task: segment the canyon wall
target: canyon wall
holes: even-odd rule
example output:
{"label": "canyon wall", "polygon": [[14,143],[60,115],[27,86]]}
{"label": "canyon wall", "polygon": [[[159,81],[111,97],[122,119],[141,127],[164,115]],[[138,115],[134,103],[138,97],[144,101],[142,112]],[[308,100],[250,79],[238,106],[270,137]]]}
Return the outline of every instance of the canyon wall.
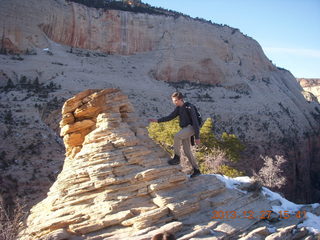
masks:
{"label": "canyon wall", "polygon": [[[257,78],[270,71],[276,71],[276,67],[267,59],[258,43],[252,39],[243,35],[240,31],[229,27],[195,21],[190,18],[182,17],[175,18],[164,16],[135,13],[123,11],[89,8],[83,5],[71,2],[57,1],[7,1],[2,1],[3,10],[0,18],[2,26],[2,39],[0,47],[10,52],[24,52],[35,47],[47,48],[49,39],[55,42],[74,47],[100,51],[112,54],[130,55],[141,52],[152,51],[158,51],[158,63],[153,72],[156,79],[170,81],[185,81],[208,83],[212,84],[233,83],[235,78],[251,78],[254,74]],[[7,19],[14,19],[12,22]]]}

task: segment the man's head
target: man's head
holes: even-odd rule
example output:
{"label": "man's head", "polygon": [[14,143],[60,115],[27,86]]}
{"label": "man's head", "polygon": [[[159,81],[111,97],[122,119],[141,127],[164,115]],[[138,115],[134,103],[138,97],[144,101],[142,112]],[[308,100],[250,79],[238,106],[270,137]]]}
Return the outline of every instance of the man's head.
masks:
{"label": "man's head", "polygon": [[171,96],[173,104],[180,107],[184,104],[183,96],[181,92],[174,92]]}

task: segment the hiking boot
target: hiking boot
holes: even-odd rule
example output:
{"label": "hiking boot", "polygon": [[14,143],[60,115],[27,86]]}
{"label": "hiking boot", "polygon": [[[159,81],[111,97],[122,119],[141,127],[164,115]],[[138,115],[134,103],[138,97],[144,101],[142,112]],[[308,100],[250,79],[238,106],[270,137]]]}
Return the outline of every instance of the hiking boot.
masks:
{"label": "hiking boot", "polygon": [[171,165],[176,165],[180,164],[180,157],[178,155],[174,155],[174,157],[170,160],[167,162]]}
{"label": "hiking boot", "polygon": [[195,177],[199,175],[201,175],[201,173],[199,169],[194,169],[194,171],[192,175],[189,177],[191,178]]}

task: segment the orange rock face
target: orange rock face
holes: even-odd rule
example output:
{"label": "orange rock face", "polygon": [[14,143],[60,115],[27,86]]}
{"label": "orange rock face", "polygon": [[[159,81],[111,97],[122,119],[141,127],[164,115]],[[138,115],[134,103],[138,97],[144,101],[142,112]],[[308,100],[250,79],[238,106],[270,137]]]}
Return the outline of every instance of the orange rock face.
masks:
{"label": "orange rock face", "polygon": [[259,44],[252,39],[245,36],[238,31],[229,27],[195,21],[189,18],[183,17],[175,18],[171,17],[114,10],[106,10],[90,8],[83,5],[71,2],[48,0],[40,2],[33,0],[27,2],[16,0],[10,1],[6,0],[1,3],[3,7],[0,11],[0,22],[4,23],[0,27],[4,40],[0,43],[0,47],[12,52],[22,52],[28,49],[49,47],[48,38],[57,43],[73,47],[94,50],[112,54],[130,55],[143,52],[153,51],[159,60],[152,73],[156,79],[173,82],[186,81],[214,84],[229,82],[237,75],[258,75],[265,71],[275,70],[275,68],[265,56]]}
{"label": "orange rock face", "polygon": [[120,90],[114,89],[108,89],[100,91],[90,89],[80,93],[72,98],[66,101],[63,107],[62,112],[62,119],[60,123],[61,130],[60,134],[63,138],[66,149],[66,156],[71,158],[81,150],[86,135],[90,132],[96,128],[96,118],[98,114],[102,112],[106,109],[111,109],[110,100],[108,104],[106,102],[106,95],[111,96],[115,99],[121,100],[124,96],[118,94]]}

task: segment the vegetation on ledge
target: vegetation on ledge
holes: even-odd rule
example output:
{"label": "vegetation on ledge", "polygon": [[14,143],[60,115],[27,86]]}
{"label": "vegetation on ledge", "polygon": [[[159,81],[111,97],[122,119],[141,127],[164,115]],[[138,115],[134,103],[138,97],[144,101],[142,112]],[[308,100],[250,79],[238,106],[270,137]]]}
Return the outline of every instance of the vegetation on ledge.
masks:
{"label": "vegetation on ledge", "polygon": [[[137,13],[144,13],[158,15],[170,16],[176,18],[180,17],[181,16],[205,23],[214,24],[219,26],[223,26],[222,25],[216,24],[208,20],[201,18],[195,17],[197,18],[192,18],[188,15],[178,12],[171,10],[158,7],[150,6],[152,5],[145,3],[140,2],[142,1],[125,0],[121,1],[109,0],[68,0],[66,1],[82,4],[88,7],[107,10],[116,10],[127,11]],[[233,29],[233,31],[237,31],[239,29]]]}

